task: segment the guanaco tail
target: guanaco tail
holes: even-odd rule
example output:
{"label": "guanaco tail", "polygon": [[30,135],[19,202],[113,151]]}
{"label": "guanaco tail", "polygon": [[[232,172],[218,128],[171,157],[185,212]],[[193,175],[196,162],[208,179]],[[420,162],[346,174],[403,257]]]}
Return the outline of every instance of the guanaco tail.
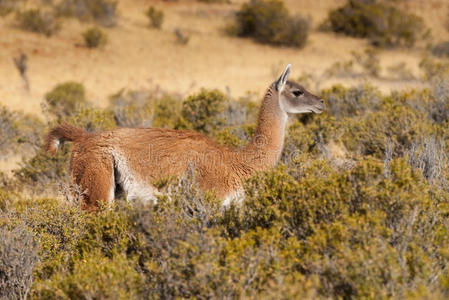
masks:
{"label": "guanaco tail", "polygon": [[82,209],[94,211],[98,208],[100,201],[112,202],[120,190],[124,192],[127,200],[140,199],[144,201],[155,200],[158,192],[153,184],[157,179],[184,175],[193,166],[196,180],[200,189],[214,192],[223,201],[223,205],[227,205],[232,197],[241,189],[243,181],[256,172],[271,168],[278,162],[283,146],[286,125],[289,113],[293,114],[314,112],[321,113],[325,108],[324,101],[306,90],[301,85],[287,80],[292,68],[288,65],[278,80],[270,85],[262,102],[258,118],[257,128],[254,137],[242,148],[238,149],[220,145],[204,135],[192,131],[150,128],[121,128],[105,132],[89,133],[84,130],[68,124],[63,124],[55,127],[49,132],[45,150],[54,154],[62,142],[69,141],[74,143],[69,170],[74,182],[87,192],[83,195]]}

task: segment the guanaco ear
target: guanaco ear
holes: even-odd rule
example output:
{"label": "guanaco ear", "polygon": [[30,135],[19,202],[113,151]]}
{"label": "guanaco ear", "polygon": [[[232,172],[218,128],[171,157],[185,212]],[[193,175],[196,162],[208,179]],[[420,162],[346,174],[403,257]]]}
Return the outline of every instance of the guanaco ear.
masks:
{"label": "guanaco ear", "polygon": [[291,72],[291,64],[288,64],[287,66],[276,83],[276,87],[277,91],[281,91],[285,85]]}

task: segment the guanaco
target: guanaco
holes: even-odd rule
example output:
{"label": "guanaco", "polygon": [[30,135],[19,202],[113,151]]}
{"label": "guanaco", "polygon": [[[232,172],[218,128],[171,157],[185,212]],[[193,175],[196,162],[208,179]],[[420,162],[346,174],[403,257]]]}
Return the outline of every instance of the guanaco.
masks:
{"label": "guanaco", "polygon": [[89,133],[80,128],[67,124],[58,125],[49,132],[45,149],[54,155],[61,143],[69,141],[74,143],[69,170],[74,182],[87,192],[83,195],[82,208],[93,211],[98,208],[100,201],[112,202],[119,190],[125,192],[127,200],[140,199],[145,200],[155,200],[158,192],[153,184],[156,179],[183,175],[193,166],[196,180],[200,189],[214,192],[222,200],[224,205],[228,204],[232,196],[241,189],[242,182],[256,172],[265,170],[274,166],[279,160],[283,146],[288,114],[309,113],[321,113],[325,108],[324,101],[296,83],[288,80],[292,65],[288,65],[279,78],[269,86],[260,108],[257,126],[254,136],[244,147],[238,149],[221,145],[199,133],[192,131],[151,128],[121,128],[105,132]]}

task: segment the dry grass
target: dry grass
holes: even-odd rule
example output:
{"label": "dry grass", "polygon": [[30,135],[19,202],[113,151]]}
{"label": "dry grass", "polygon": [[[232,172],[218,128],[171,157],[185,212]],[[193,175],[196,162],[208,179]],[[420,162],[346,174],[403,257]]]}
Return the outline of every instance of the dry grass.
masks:
{"label": "dry grass", "polygon": [[[121,17],[117,28],[105,29],[109,37],[109,43],[104,49],[93,51],[77,46],[82,43],[81,33],[90,25],[67,19],[61,31],[50,39],[35,34],[24,32],[11,26],[11,16],[0,20],[2,31],[0,39],[0,100],[11,108],[39,113],[43,95],[58,83],[71,80],[79,81],[87,87],[89,99],[102,106],[107,105],[107,96],[123,88],[135,89],[159,86],[167,90],[188,94],[202,87],[224,89],[229,87],[233,96],[242,96],[248,91],[257,91],[260,95],[285,64],[292,63],[294,67],[294,76],[299,76],[303,72],[321,74],[335,62],[350,58],[350,50],[366,48],[365,41],[312,31],[308,45],[300,50],[259,45],[250,40],[228,37],[222,32],[234,9],[238,8],[243,0],[233,1],[233,5],[212,5],[197,3],[193,1],[165,2],[144,0],[120,1],[119,10]],[[344,0],[332,1],[286,0],[287,6],[294,11],[312,17],[314,28],[325,18],[328,10],[345,2]],[[404,3],[409,9],[423,14],[435,33],[443,32],[443,18],[434,18],[447,11],[438,7],[445,1],[437,0],[425,2],[415,0]],[[381,55],[381,64],[386,67],[400,61],[405,62],[408,68],[417,73],[422,50],[391,50]],[[11,60],[21,51],[29,55],[29,67],[30,93],[24,90],[22,81]],[[143,12],[151,4],[164,11],[166,17],[162,30],[148,29],[148,21]],[[177,45],[173,32],[176,28],[186,31],[191,38],[187,46]],[[384,90],[403,88],[403,83],[383,81],[378,84]],[[336,80],[323,83],[326,87]]]}
{"label": "dry grass", "polygon": [[1,159],[0,157],[0,171],[4,173],[9,177],[13,175],[12,172],[12,170],[17,168],[21,160],[21,155],[15,155],[14,156],[10,156],[7,160],[5,159]]}

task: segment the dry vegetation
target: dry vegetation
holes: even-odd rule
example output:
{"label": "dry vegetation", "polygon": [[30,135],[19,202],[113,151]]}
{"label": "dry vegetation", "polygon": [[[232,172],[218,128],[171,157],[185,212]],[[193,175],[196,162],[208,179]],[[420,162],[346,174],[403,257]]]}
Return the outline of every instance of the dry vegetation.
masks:
{"label": "dry vegetation", "polygon": [[[368,39],[351,38],[317,30],[331,10],[345,5],[346,1],[285,1],[290,14],[312,17],[308,40],[303,49],[269,46],[225,33],[233,14],[245,1],[118,1],[116,8],[112,1],[91,1],[89,11],[73,9],[85,6],[86,1],[0,1],[2,34],[0,44],[0,117],[0,298],[10,299],[175,299],[243,299],[446,299],[449,295],[449,67],[448,58],[432,56],[434,46],[449,40],[444,22],[435,23],[435,15],[448,16],[442,1],[378,1],[421,16],[435,38],[408,48],[388,49],[372,48]],[[92,132],[119,127],[156,127],[197,130],[224,144],[240,147],[254,134],[259,97],[284,63],[294,63],[295,77],[324,97],[328,110],[320,115],[300,115],[291,118],[279,167],[247,180],[242,201],[224,209],[213,195],[200,193],[193,182],[194,171],[181,178],[161,178],[156,184],[165,193],[156,204],[127,203],[121,198],[95,215],[80,211],[79,202],[83,191],[69,182],[66,174],[70,145],[64,145],[54,158],[40,151],[43,134],[57,122],[69,122]],[[18,28],[17,15],[36,8],[54,13],[61,29],[50,36]],[[108,35],[108,43],[97,49],[87,49],[88,40],[101,36],[100,32]],[[178,31],[189,40],[182,45],[173,32]],[[106,9],[88,13],[96,4]]]}
{"label": "dry vegetation", "polygon": [[[119,2],[117,8],[119,16],[116,27],[104,29],[110,39],[108,45],[99,51],[92,51],[76,46],[84,43],[81,33],[91,27],[90,23],[73,18],[62,18],[62,28],[50,38],[36,34],[25,32],[17,28],[14,12],[0,19],[2,30],[0,54],[4,59],[0,60],[0,98],[3,104],[13,108],[35,113],[40,111],[40,104],[46,92],[59,82],[76,80],[83,83],[90,92],[89,98],[104,108],[107,104],[107,97],[121,89],[144,89],[159,86],[165,90],[186,95],[201,88],[220,89],[230,88],[233,96],[242,97],[249,91],[257,91],[261,94],[266,85],[287,63],[292,63],[299,71],[320,75],[336,62],[350,59],[350,50],[359,49],[361,53],[367,45],[366,41],[322,32],[315,30],[326,18],[329,11],[344,4],[344,0],[299,1],[289,0],[285,2],[292,15],[299,14],[311,18],[311,29],[307,45],[302,49],[275,48],[258,44],[250,40],[230,37],[223,32],[230,21],[230,16],[246,1],[236,0],[229,4],[211,4],[192,1],[163,1],[133,0]],[[443,21],[447,18],[447,8],[442,0],[422,1],[398,1],[401,8],[421,15],[432,32],[436,43],[447,41],[449,36]],[[418,66],[424,50],[419,48],[409,50],[397,49],[380,54],[380,63],[384,69],[403,61],[416,77],[420,75]],[[23,91],[20,76],[11,61],[21,51],[28,55],[30,92]],[[149,30],[147,16],[143,13],[151,6],[163,11],[165,16],[162,30]],[[384,92],[414,85],[409,82],[374,81]],[[191,37],[187,47],[180,48],[173,33],[177,29]],[[339,80],[330,79],[323,82],[323,88],[338,82],[348,85],[361,82],[346,78]],[[29,6],[38,0],[28,0]]]}

